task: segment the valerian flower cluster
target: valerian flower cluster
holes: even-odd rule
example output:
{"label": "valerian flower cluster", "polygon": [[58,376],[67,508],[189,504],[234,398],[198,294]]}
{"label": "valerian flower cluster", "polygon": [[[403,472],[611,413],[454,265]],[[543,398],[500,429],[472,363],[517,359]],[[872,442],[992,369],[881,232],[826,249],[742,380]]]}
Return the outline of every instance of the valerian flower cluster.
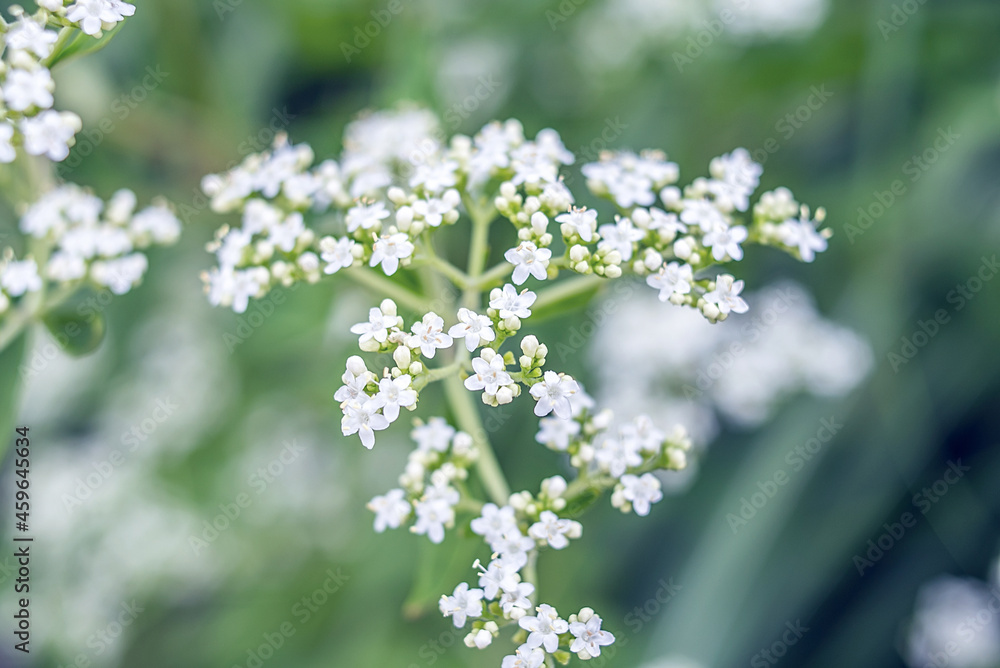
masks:
{"label": "valerian flower cluster", "polygon": [[16,4],[10,7],[13,22],[0,22],[3,59],[0,68],[0,163],[12,163],[4,169],[22,171],[26,176],[8,181],[26,183],[26,192],[9,194],[22,212],[19,228],[23,235],[24,255],[18,260],[14,247],[5,247],[0,263],[0,348],[8,344],[30,321],[42,318],[80,287],[88,284],[120,296],[138,284],[149,264],[143,250],[154,244],[172,244],[180,235],[180,223],[163,200],[136,212],[137,196],[128,189],[120,190],[107,202],[75,184],[53,185],[53,163],[66,158],[82,125],[79,117],[71,112],[54,110],[54,84],[49,67],[75,54],[100,47],[103,34],[134,13],[135,6],[121,0],[38,0],[38,10],[32,15]]}
{"label": "valerian flower cluster", "polygon": [[[406,109],[368,114],[346,127],[342,156],[317,162],[310,146],[279,137],[271,151],[251,156],[230,172],[206,177],[202,184],[216,212],[237,214],[240,222],[222,227],[209,247],[219,264],[204,275],[209,301],[241,312],[272,288],[344,273],[384,298],[351,328],[363,355],[350,356],[334,397],[342,412],[342,431],[368,447],[407,411],[415,411],[431,383],[442,382],[452,416],[413,420],[414,449],[396,488],[371,500],[376,532],[404,526],[438,544],[460,524],[488,544],[490,559],[475,563],[473,577],[440,598],[440,611],[458,627],[469,627],[466,645],[484,649],[507,627],[514,627],[515,652],[503,659],[502,668],[538,667],[547,661],[596,658],[614,638],[591,608],[563,617],[552,604],[539,602],[535,564],[540,551],[564,549],[583,532],[576,517],[606,490],[614,507],[645,517],[663,496],[658,472],[684,469],[690,441],[682,428],[664,431],[645,415],[624,423],[596,405],[577,380],[549,364],[547,345],[521,330],[541,311],[594,293],[606,281],[639,277],[665,302],[694,308],[712,323],[749,309],[741,296],[744,282],[718,268],[743,259],[745,244],[772,245],[808,263],[827,246],[828,232],[820,229],[822,210],[814,217],[784,188],[767,193],[750,206],[762,171],[743,148],[712,160],[708,175],[680,188],[678,166],[658,150],[609,152],[581,168],[595,208],[579,204],[559,173],[575,160],[554,130],[543,129],[530,139],[519,121],[491,122],[473,136],[445,136],[430,111]],[[475,394],[488,407],[527,401],[540,421],[537,442],[566,455],[575,475],[542,479],[538,491],[510,492],[476,407]],[[435,237],[452,227],[471,238],[465,269],[436,253]],[[504,218],[514,232],[497,265],[489,267],[489,225]]]}

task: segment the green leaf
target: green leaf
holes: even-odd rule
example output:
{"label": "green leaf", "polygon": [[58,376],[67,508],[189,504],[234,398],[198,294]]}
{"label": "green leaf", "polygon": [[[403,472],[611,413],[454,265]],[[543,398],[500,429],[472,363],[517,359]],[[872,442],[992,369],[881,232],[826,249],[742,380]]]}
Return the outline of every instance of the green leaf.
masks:
{"label": "green leaf", "polygon": [[409,618],[417,618],[436,606],[441,594],[450,594],[460,582],[467,581],[476,574],[472,565],[484,545],[480,538],[473,539],[460,536],[454,531],[449,533],[443,544],[437,545],[431,543],[423,537],[413,586],[404,603],[403,614]]}
{"label": "green leaf", "polygon": [[75,356],[87,355],[95,350],[103,340],[106,330],[105,321],[102,315],[91,308],[84,308],[83,303],[93,292],[89,290],[83,290],[58,307],[48,312],[42,320],[60,347],[69,354]]}
{"label": "green leaf", "polygon": [[119,21],[113,29],[104,32],[100,38],[96,39],[91,36],[79,31],[73,39],[68,42],[64,48],[52,54],[49,58],[47,64],[50,69],[59,63],[72,58],[96,52],[105,47],[124,23]]}

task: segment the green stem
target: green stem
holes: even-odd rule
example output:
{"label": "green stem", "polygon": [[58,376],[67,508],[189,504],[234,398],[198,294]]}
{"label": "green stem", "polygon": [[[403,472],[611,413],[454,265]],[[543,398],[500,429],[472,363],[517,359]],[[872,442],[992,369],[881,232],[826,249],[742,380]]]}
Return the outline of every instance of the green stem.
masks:
{"label": "green stem", "polygon": [[510,496],[510,489],[490,443],[487,432],[478,412],[478,408],[473,401],[473,394],[464,387],[461,377],[456,373],[445,379],[445,388],[448,401],[455,415],[459,428],[471,435],[477,447],[478,455],[476,466],[480,478],[492,501],[498,505],[506,505]]}
{"label": "green stem", "polygon": [[606,279],[595,275],[587,275],[566,280],[558,283],[553,287],[540,290],[533,306],[536,309],[557,304],[562,301],[572,298],[584,293],[598,289]]}
{"label": "green stem", "polygon": [[533,604],[538,601],[539,589],[537,569],[538,550],[529,553],[527,562],[524,568],[524,580],[535,585],[534,593],[528,598]]}
{"label": "green stem", "polygon": [[504,278],[513,271],[513,265],[505,261],[498,264],[481,274],[475,286],[480,290],[486,290],[492,287],[496,287],[496,283],[500,282]]}
{"label": "green stem", "polygon": [[429,305],[423,297],[366,267],[357,267],[344,272],[345,275],[360,284],[371,289],[377,293],[384,294],[414,311],[423,313],[429,310]]}
{"label": "green stem", "polygon": [[462,300],[465,307],[475,310],[479,308],[481,293],[480,285],[488,254],[488,241],[489,229],[494,217],[494,210],[490,207],[476,207],[467,202],[466,206],[472,220],[472,231],[468,259],[467,275],[469,283],[464,291]]}
{"label": "green stem", "polygon": [[468,276],[463,272],[449,262],[436,255],[433,251],[428,249],[427,255],[424,258],[430,266],[438,270],[460,289],[468,289],[470,282]]}

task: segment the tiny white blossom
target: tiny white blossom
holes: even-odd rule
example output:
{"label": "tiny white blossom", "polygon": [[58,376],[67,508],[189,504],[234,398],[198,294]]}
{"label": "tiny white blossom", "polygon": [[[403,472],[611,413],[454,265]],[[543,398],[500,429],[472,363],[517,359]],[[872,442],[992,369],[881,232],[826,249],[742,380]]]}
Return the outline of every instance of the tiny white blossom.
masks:
{"label": "tiny white blossom", "polygon": [[473,374],[466,378],[464,382],[465,387],[472,391],[484,391],[486,395],[495,396],[501,387],[513,385],[514,381],[505,370],[505,365],[502,355],[494,354],[489,361],[481,357],[477,357],[472,360]]}
{"label": "tiny white blossom", "polygon": [[0,163],[11,163],[16,157],[16,150],[13,145],[14,127],[8,122],[4,121],[0,121]]}
{"label": "tiny white blossom", "polygon": [[457,491],[447,485],[439,487],[433,487],[426,492],[424,498],[416,503],[416,511],[417,519],[411,531],[419,535],[426,535],[433,543],[438,544],[444,540],[445,526],[452,526],[455,518],[454,505],[458,503],[460,497]]}
{"label": "tiny white blossom", "polygon": [[543,647],[547,653],[553,653],[558,649],[559,641],[557,635],[568,632],[569,626],[567,622],[560,618],[555,608],[547,604],[542,604],[537,607],[537,615],[521,617],[518,621],[518,625],[529,632],[526,645],[530,647]]}
{"label": "tiny white blossom", "polygon": [[478,314],[468,308],[460,308],[457,315],[459,323],[450,328],[448,334],[454,338],[464,338],[467,350],[471,352],[480,346],[495,340],[496,335],[492,328],[492,322],[487,316]]}
{"label": "tiny white blossom", "polygon": [[448,449],[449,444],[456,431],[442,417],[432,417],[425,423],[414,428],[410,435],[417,443],[420,450],[427,452],[434,451],[443,452]]}
{"label": "tiny white blossom", "polygon": [[535,589],[533,583],[521,582],[515,588],[508,590],[503,590],[498,601],[505,615],[509,616],[513,616],[515,610],[522,614],[531,608],[531,602],[529,598]]}
{"label": "tiny white blossom", "polygon": [[742,292],[744,285],[744,280],[736,280],[732,275],[722,274],[716,278],[716,289],[705,294],[704,298],[708,303],[716,305],[721,313],[727,314],[731,311],[740,314],[748,312],[748,304],[738,295]]}
{"label": "tiny white blossom", "polygon": [[743,252],[739,244],[746,240],[748,236],[746,228],[742,226],[735,226],[731,227],[718,227],[704,235],[703,242],[706,247],[712,248],[712,254],[716,261],[723,261],[727,256],[737,261],[743,259]]}
{"label": "tiny white blossom", "polygon": [[453,343],[452,336],[443,332],[444,324],[443,319],[432,311],[423,316],[421,321],[413,324],[411,329],[413,333],[416,344],[420,347],[421,353],[424,357],[433,358],[437,349],[445,349],[451,347]]}
{"label": "tiny white blossom", "polygon": [[461,583],[455,589],[451,596],[442,595],[439,606],[443,616],[451,616],[456,629],[464,626],[468,617],[481,617],[483,610],[482,600],[485,593],[480,589],[470,589],[468,583]]}
{"label": "tiny white blossom", "polygon": [[97,284],[107,287],[115,294],[120,295],[126,293],[140,281],[148,267],[148,261],[145,255],[141,253],[135,253],[110,260],[96,261],[91,267],[91,276]]}
{"label": "tiny white blossom", "polygon": [[668,213],[656,207],[649,209],[650,221],[648,226],[650,230],[661,231],[668,233],[678,234],[687,232],[687,226],[681,222],[676,213]]}
{"label": "tiny white blossom", "polygon": [[639,444],[635,439],[627,438],[620,438],[604,433],[595,443],[595,458],[601,468],[615,477],[621,477],[628,468],[640,466],[643,460],[639,450]]}
{"label": "tiny white blossom", "polygon": [[47,58],[51,53],[54,45],[59,37],[55,31],[45,29],[44,23],[36,20],[24,14],[18,21],[12,24],[6,35],[6,43],[8,48],[14,51],[29,51],[33,53],[39,58]]}
{"label": "tiny white blossom", "polygon": [[141,238],[147,237],[156,243],[167,244],[173,243],[179,238],[181,231],[181,223],[170,209],[164,206],[154,205],[141,210],[133,216],[129,224],[129,229],[132,234]]}
{"label": "tiny white blossom", "polygon": [[365,448],[371,449],[375,441],[374,431],[386,429],[390,424],[388,419],[383,415],[377,412],[379,408],[379,404],[371,398],[363,401],[349,401],[344,408],[344,416],[342,420],[342,433],[346,436],[358,433]]}
{"label": "tiny white blossom", "polygon": [[449,189],[439,198],[419,199],[412,203],[413,212],[432,227],[439,227],[446,217],[453,216],[457,218],[458,213],[454,214],[462,198],[456,189]]}
{"label": "tiny white blossom", "polygon": [[28,292],[34,292],[42,289],[42,280],[39,275],[37,263],[32,259],[20,261],[11,261],[3,268],[0,274],[0,285],[9,296],[18,297]]}
{"label": "tiny white blossom", "polygon": [[331,237],[323,237],[320,242],[321,258],[326,264],[323,270],[325,274],[332,274],[342,269],[350,267],[354,262],[353,248],[358,244],[347,236],[340,239],[335,239]]}
{"label": "tiny white blossom", "polygon": [[814,223],[806,219],[788,219],[778,227],[778,233],[785,245],[797,249],[802,260],[807,263],[814,261],[816,253],[825,251],[828,246],[827,240],[818,232]]}
{"label": "tiny white blossom", "polygon": [[422,187],[424,191],[431,193],[439,193],[456,184],[457,180],[455,173],[459,165],[456,161],[448,160],[431,164],[419,164],[410,180],[410,187]]}
{"label": "tiny white blossom", "polygon": [[530,647],[526,643],[517,648],[514,655],[505,656],[502,661],[501,668],[539,668],[544,664],[545,658],[544,652],[536,647]]}
{"label": "tiny white blossom", "polygon": [[748,150],[744,148],[738,148],[728,154],[713,159],[710,165],[710,172],[714,178],[709,184],[709,190],[718,197],[726,198],[738,211],[746,211],[749,206],[749,197],[757,187],[763,170],[761,165],[753,161]]}
{"label": "tiny white blossom", "polygon": [[512,284],[505,284],[502,290],[496,289],[491,293],[490,307],[498,310],[500,318],[505,319],[512,317],[525,318],[531,315],[530,306],[534,304],[537,296],[531,290],[524,290],[520,295]]}
{"label": "tiny white blossom", "polygon": [[385,343],[388,337],[388,330],[396,325],[399,319],[395,316],[387,316],[379,307],[372,307],[369,311],[369,321],[355,324],[349,329],[352,333],[360,335],[359,343],[363,344],[370,340],[374,340],[378,343]]}
{"label": "tiny white blossom", "polygon": [[706,234],[718,229],[728,227],[729,222],[726,216],[711,202],[705,199],[687,199],[682,201],[683,207],[680,216],[681,221],[689,225],[696,225]]}
{"label": "tiny white blossom", "polygon": [[597,614],[591,614],[588,620],[569,623],[569,632],[575,637],[570,647],[570,651],[574,653],[586,652],[592,659],[601,655],[601,646],[614,644],[615,637],[610,633],[601,629],[602,620]]}
{"label": "tiny white blossom", "polygon": [[542,380],[531,387],[530,393],[536,400],[535,415],[541,417],[553,412],[561,419],[570,419],[572,415],[572,405],[569,398],[579,390],[579,385],[572,377],[565,374],[560,374],[550,370],[545,372]]}
{"label": "tiny white blossom", "polygon": [[552,511],[546,510],[539,515],[539,521],[531,525],[528,531],[529,536],[538,541],[544,542],[554,549],[559,550],[569,546],[569,537],[579,537],[582,529],[580,523],[572,520],[560,518]]}
{"label": "tiny white blossom", "polygon": [[344,385],[335,392],[334,399],[341,403],[355,400],[363,402],[368,399],[366,392],[367,385],[375,379],[374,374],[367,370],[361,356],[352,356],[348,359],[345,372],[342,377]]}
{"label": "tiny white blossom", "polygon": [[49,70],[43,67],[32,70],[16,68],[8,70],[3,86],[3,96],[8,106],[13,110],[22,112],[32,107],[47,109],[53,105],[53,92],[54,84]]}
{"label": "tiny white blossom", "polygon": [[693,279],[693,269],[687,262],[681,265],[676,262],[671,262],[660,267],[658,273],[647,276],[646,283],[659,291],[658,297],[660,301],[667,301],[672,294],[688,294],[691,290]]}
{"label": "tiny white blossom", "polygon": [[547,267],[552,254],[551,250],[546,248],[538,248],[533,242],[524,241],[515,248],[509,249],[504,256],[506,260],[514,266],[512,281],[520,286],[530,275],[539,280],[545,280],[547,276]]}
{"label": "tiny white blossom", "polygon": [[366,230],[381,226],[381,221],[389,217],[390,213],[386,208],[385,204],[381,202],[373,203],[360,203],[348,210],[345,220],[348,232],[352,233],[356,231],[360,228]]}
{"label": "tiny white blossom", "polygon": [[658,502],[663,498],[660,481],[651,473],[645,473],[641,477],[630,474],[622,475],[620,479],[623,489],[622,496],[631,503],[636,515],[645,516],[649,514],[652,504]]}
{"label": "tiny white blossom", "polygon": [[513,564],[503,559],[494,559],[480,575],[479,584],[483,589],[487,599],[495,599],[501,591],[516,591],[520,581],[517,570]]}
{"label": "tiny white blossom", "polygon": [[563,229],[580,236],[583,241],[588,243],[593,240],[596,228],[597,214],[598,211],[584,207],[579,209],[575,208],[568,212],[556,216],[555,220],[563,225]]}
{"label": "tiny white blossom", "polygon": [[50,160],[61,161],[68,156],[70,143],[82,126],[80,118],[72,112],[62,112],[47,110],[36,116],[23,119],[21,123],[21,129],[24,136],[24,147],[26,152],[32,155],[46,155]]}
{"label": "tiny white blossom", "polygon": [[368,509],[375,513],[374,530],[378,533],[382,533],[388,528],[398,528],[411,513],[411,505],[405,498],[405,492],[401,489],[392,489],[384,495],[374,497],[367,505]]}
{"label": "tiny white blossom", "polygon": [[396,233],[380,237],[374,243],[372,256],[370,262],[371,267],[381,264],[383,270],[386,275],[394,275],[399,265],[399,261],[412,255],[414,246],[405,233]]}
{"label": "tiny white blossom", "polygon": [[528,552],[535,548],[535,541],[529,537],[522,534],[518,528],[515,526],[508,529],[496,540],[490,543],[491,549],[502,556],[507,562],[512,564],[518,570],[526,564]]}
{"label": "tiny white blossom", "polygon": [[410,387],[411,377],[405,374],[395,378],[384,378],[379,381],[379,390],[374,399],[382,405],[382,413],[390,423],[398,419],[400,407],[409,407],[415,405],[417,400],[417,392]]}
{"label": "tiny white blossom", "polygon": [[632,257],[635,243],[643,238],[645,234],[641,229],[635,227],[629,218],[619,217],[615,224],[607,224],[600,226],[599,231],[602,238],[598,248],[608,248],[619,251],[623,260],[628,261]]}
{"label": "tiny white blossom", "polygon": [[300,213],[296,212],[289,215],[283,223],[273,225],[270,229],[270,233],[268,237],[268,242],[272,244],[277,248],[287,253],[293,251],[300,237],[305,231],[305,227],[303,217]]}
{"label": "tiny white blossom", "polygon": [[78,24],[83,32],[92,36],[98,35],[103,28],[112,27],[126,17],[134,14],[135,6],[120,0],[78,0],[67,9],[67,19]]}
{"label": "tiny white blossom", "polygon": [[536,441],[555,450],[564,451],[568,449],[571,440],[581,432],[581,423],[571,419],[562,419],[555,417],[546,417],[539,420],[540,428],[536,436]]}
{"label": "tiny white blossom", "polygon": [[499,507],[492,503],[485,503],[482,509],[480,517],[473,519],[470,526],[473,533],[482,536],[487,543],[491,544],[501,539],[506,532],[517,529],[517,525],[514,508],[510,506]]}

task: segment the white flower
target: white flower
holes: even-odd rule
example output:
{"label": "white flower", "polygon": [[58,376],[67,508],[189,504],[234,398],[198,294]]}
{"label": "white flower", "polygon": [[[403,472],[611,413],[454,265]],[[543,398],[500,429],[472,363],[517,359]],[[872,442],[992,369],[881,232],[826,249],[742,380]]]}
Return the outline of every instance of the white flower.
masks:
{"label": "white flower", "polygon": [[455,172],[458,168],[458,162],[447,160],[433,164],[423,164],[417,165],[415,172],[410,181],[410,187],[422,187],[424,191],[431,193],[439,193],[457,183]]}
{"label": "white flower", "polygon": [[411,432],[411,437],[417,442],[419,450],[427,452],[434,451],[443,452],[448,449],[449,444],[456,431],[442,417],[432,417],[425,424],[415,427]]}
{"label": "white flower", "polygon": [[[486,395],[495,396],[501,387],[513,385],[514,381],[505,370],[505,365],[502,355],[494,353],[488,362],[484,357],[477,357],[472,360],[473,374],[466,378],[464,382],[465,387],[472,391],[482,390]],[[493,353],[492,349],[486,349]]]}
{"label": "white flower", "polygon": [[497,559],[490,562],[489,566],[480,574],[479,584],[483,589],[487,599],[495,599],[501,591],[516,591],[520,582],[517,570],[513,564],[503,559]]}
{"label": "white flower", "polygon": [[181,223],[169,208],[165,206],[155,205],[146,208],[134,215],[129,224],[130,233],[139,238],[150,238],[154,243],[169,244],[174,242],[179,238],[181,231]]}
{"label": "white flower", "polygon": [[715,230],[728,227],[729,222],[726,216],[711,202],[705,199],[686,199],[682,201],[683,208],[680,215],[681,221],[689,225],[696,225],[706,234]]}
{"label": "white flower", "polygon": [[571,419],[566,420],[558,418],[547,417],[540,420],[540,428],[536,436],[536,441],[555,450],[564,451],[568,449],[571,440],[581,432],[581,423]]}
{"label": "white flower", "polygon": [[555,608],[547,604],[542,604],[537,607],[537,616],[523,616],[518,621],[518,625],[529,632],[526,645],[530,647],[544,647],[545,651],[551,654],[557,650],[559,642],[557,635],[568,632],[569,626],[567,622],[560,618]]}
{"label": "white flower", "polygon": [[411,505],[405,498],[405,492],[401,489],[392,489],[384,495],[374,497],[367,505],[368,509],[376,513],[374,524],[374,530],[378,533],[382,533],[388,528],[398,528],[404,522],[411,512]]}
{"label": "white flower", "polygon": [[96,36],[106,27],[111,27],[125,17],[134,15],[135,6],[120,0],[78,0],[69,7],[67,13],[67,19],[78,24],[83,32],[89,35]]}
{"label": "white flower", "polygon": [[597,215],[597,211],[584,207],[579,209],[575,208],[568,212],[556,216],[555,220],[563,225],[563,233],[567,235],[575,233],[580,236],[583,241],[588,243],[592,241],[596,227]]}
{"label": "white flower", "polygon": [[[533,583],[522,582],[512,589],[503,591],[498,601],[505,615],[509,617],[519,613],[523,616],[523,613],[531,608],[531,602],[529,598],[535,589]],[[519,612],[515,613],[515,609]]]}
{"label": "white flower", "polygon": [[505,656],[502,661],[501,668],[540,668],[543,664],[545,660],[545,656],[543,652],[536,647],[529,647],[526,643],[517,648],[514,655]]}
{"label": "white flower", "polygon": [[616,477],[622,476],[628,468],[640,466],[643,460],[639,450],[638,443],[635,439],[625,438],[618,438],[608,434],[604,434],[595,441],[595,458],[601,469]]}
{"label": "white flower", "polygon": [[481,516],[472,520],[470,526],[473,533],[482,536],[487,543],[492,544],[502,538],[505,533],[511,530],[517,530],[517,525],[514,508],[510,506],[497,507],[494,503],[485,503],[481,511]]}
{"label": "white flower", "polygon": [[526,289],[520,295],[512,284],[505,284],[502,290],[496,289],[491,292],[490,307],[498,310],[500,318],[505,319],[513,317],[524,318],[531,316],[530,306],[536,301],[536,294]]}
{"label": "white flower", "polygon": [[688,294],[691,290],[693,279],[692,267],[686,263],[682,265],[675,262],[671,262],[660,267],[658,273],[647,276],[646,281],[649,286],[659,290],[659,301],[667,301],[672,294]]}
{"label": "white flower", "polygon": [[347,226],[348,232],[352,233],[356,231],[360,228],[366,230],[381,226],[381,221],[389,217],[390,213],[382,202],[376,202],[374,203],[360,203],[347,211],[345,222]]}
{"label": "white flower", "polygon": [[374,243],[372,256],[370,262],[371,267],[381,264],[385,275],[392,275],[396,272],[400,260],[411,256],[415,247],[405,233],[396,233],[380,237]]}
{"label": "white flower", "polygon": [[54,45],[59,37],[55,31],[45,29],[44,24],[24,14],[18,21],[12,24],[6,35],[6,43],[8,48],[14,51],[31,51],[40,59],[47,58],[51,53]]}
{"label": "white flower", "polygon": [[570,419],[572,415],[572,405],[569,398],[580,389],[578,383],[570,376],[549,370],[545,372],[542,380],[531,387],[530,393],[536,400],[534,412],[536,416],[542,417],[552,412],[561,419]]}
{"label": "white flower", "polygon": [[650,219],[648,226],[650,230],[657,231],[663,231],[668,234],[678,234],[687,232],[687,227],[684,223],[680,222],[678,215],[674,213],[668,213],[656,207],[649,209]]}
{"label": "white flower", "polygon": [[515,248],[509,249],[504,256],[507,261],[514,265],[514,269],[512,279],[514,283],[519,285],[523,283],[530,274],[539,280],[545,280],[547,276],[547,267],[552,254],[551,250],[544,248],[538,248],[533,242],[524,241]]}
{"label": "white flower", "polygon": [[797,249],[801,258],[805,262],[813,262],[816,253],[825,251],[828,246],[827,239],[820,234],[813,223],[806,219],[788,219],[778,227],[778,231],[783,243],[787,246]]}
{"label": "white flower", "polygon": [[715,290],[709,292],[704,295],[706,302],[716,305],[721,313],[727,314],[731,311],[740,314],[748,312],[748,304],[739,296],[744,286],[744,280],[736,280],[732,275],[722,274],[717,277]]}
{"label": "white flower", "polygon": [[640,477],[630,474],[622,475],[620,479],[623,489],[622,496],[631,503],[636,515],[645,516],[649,514],[652,504],[658,502],[663,498],[660,481],[651,473],[645,473]]}
{"label": "white flower", "polygon": [[375,441],[374,431],[386,429],[389,425],[389,420],[383,415],[378,413],[379,403],[371,399],[362,401],[349,401],[345,406],[341,425],[343,434],[347,436],[358,433],[365,448],[371,449]]}
{"label": "white flower", "polygon": [[356,245],[355,241],[347,237],[339,239],[335,239],[331,237],[325,237],[320,240],[321,259],[327,263],[324,269],[324,273],[329,274],[335,273],[341,269],[350,267],[354,261],[353,251]]}
{"label": "white flower", "polygon": [[710,191],[718,197],[725,197],[738,211],[746,211],[749,205],[749,197],[757,187],[763,170],[761,165],[753,161],[748,150],[744,148],[738,148],[730,153],[713,159],[710,165],[710,172],[714,178],[708,185]]}
{"label": "white flower", "polygon": [[632,423],[624,425],[620,428],[619,433],[622,438],[633,439],[640,451],[655,454],[659,454],[667,435],[658,428],[649,416],[644,414],[636,417]]}
{"label": "white flower", "polygon": [[284,252],[289,253],[293,251],[300,237],[305,231],[305,227],[302,215],[296,212],[289,215],[283,223],[278,224],[271,226],[268,238],[268,242]]}
{"label": "white flower", "polygon": [[32,107],[37,107],[41,109],[47,109],[53,105],[52,91],[54,86],[50,71],[42,66],[36,69],[30,70],[16,68],[8,70],[6,78],[3,84],[3,96],[9,107],[14,110],[22,112]]}
{"label": "white flower", "polygon": [[379,381],[379,390],[375,397],[376,402],[382,404],[382,413],[390,423],[398,419],[400,407],[409,407],[416,404],[418,393],[410,387],[411,379],[410,375],[402,375],[396,378],[384,378]]}
{"label": "white flower", "polygon": [[443,332],[444,322],[442,318],[433,312],[429,312],[423,316],[421,322],[414,323],[411,328],[416,343],[420,348],[423,357],[434,358],[437,349],[445,349],[452,346],[453,340],[450,335]]}
{"label": "white flower", "polygon": [[4,121],[0,121],[0,163],[11,163],[16,157],[16,151],[13,145],[12,141],[14,133],[14,127],[8,122]]}
{"label": "white flower", "polygon": [[569,546],[569,538],[578,538],[581,534],[582,528],[579,522],[567,519],[561,519],[553,511],[545,510],[539,516],[539,521],[529,527],[528,534],[537,541],[545,542],[554,549],[559,550]]}
{"label": "white flower", "polygon": [[[577,653],[586,651],[592,659],[601,655],[601,647],[614,643],[615,639],[612,634],[601,629],[602,619],[587,608],[580,612],[581,621],[573,622],[569,624],[569,632],[575,637],[570,647],[570,652]],[[582,621],[582,617],[589,613],[589,619]]]}
{"label": "white flower", "polygon": [[20,261],[11,261],[3,268],[0,277],[0,285],[9,296],[18,297],[28,292],[34,292],[40,290],[42,286],[42,280],[39,275],[37,263],[32,259]]}
{"label": "white flower", "polygon": [[645,235],[644,231],[635,227],[629,218],[619,217],[615,224],[607,224],[600,226],[599,231],[602,238],[598,248],[608,248],[619,251],[624,261],[630,260],[633,254],[634,243],[642,239]]}
{"label": "white flower", "polygon": [[458,503],[460,497],[457,491],[447,485],[439,487],[433,487],[426,492],[424,498],[416,503],[416,509],[417,521],[410,530],[419,535],[426,535],[433,543],[438,544],[444,540],[445,527],[453,525],[455,517],[453,506]]}
{"label": "white flower", "polygon": [[50,256],[46,266],[46,273],[48,277],[56,281],[67,282],[77,280],[84,277],[87,271],[87,266],[84,259],[76,255],[62,251],[57,251]]}
{"label": "white flower", "polygon": [[732,227],[718,227],[706,233],[703,238],[704,245],[712,248],[712,254],[716,261],[722,261],[728,256],[734,260],[742,260],[743,252],[739,244],[746,240],[748,235],[746,228],[742,226],[734,226]]}
{"label": "white flower", "polygon": [[527,563],[527,555],[529,551],[535,548],[535,542],[529,537],[523,535],[518,528],[515,526],[508,529],[496,540],[490,543],[491,549],[502,556],[506,562],[512,564],[518,570]]}
{"label": "white flower", "polygon": [[397,316],[393,315],[386,315],[379,307],[372,307],[369,311],[369,321],[355,324],[349,329],[352,333],[360,335],[359,343],[363,344],[368,341],[373,340],[380,344],[385,343],[388,337],[389,329],[395,327],[399,320]]}
{"label": "white flower", "polygon": [[470,353],[479,347],[495,340],[496,335],[492,328],[492,322],[487,316],[478,314],[468,308],[459,308],[458,315],[459,323],[450,327],[448,335],[455,338],[464,338],[466,347]]}
{"label": "white flower", "polygon": [[366,369],[363,359],[358,356],[351,356],[347,361],[345,372],[342,377],[343,385],[334,395],[334,399],[340,403],[352,401],[364,401],[369,398],[366,393],[367,385],[375,379],[375,375]]}
{"label": "white flower", "polygon": [[121,295],[126,293],[141,280],[148,267],[148,261],[145,255],[141,253],[134,253],[117,259],[97,261],[91,267],[91,276],[95,282],[109,288],[114,294]]}
{"label": "white flower", "polygon": [[480,589],[470,589],[468,583],[461,583],[455,589],[451,596],[442,595],[439,604],[440,609],[443,615],[453,617],[453,622],[456,628],[464,626],[468,617],[481,617],[483,610],[482,600],[485,593]]}
{"label": "white flower", "polygon": [[456,210],[461,200],[458,191],[454,189],[449,189],[439,198],[418,199],[412,203],[413,212],[432,227],[437,227],[447,218],[453,222],[453,218],[457,218]]}
{"label": "white flower", "polygon": [[66,158],[69,152],[69,145],[73,140],[75,133],[79,131],[82,126],[80,118],[72,112],[59,112],[51,110],[47,110],[34,117],[22,119],[21,128],[24,138],[24,147],[27,153],[34,155],[45,155],[53,161],[60,161]]}

